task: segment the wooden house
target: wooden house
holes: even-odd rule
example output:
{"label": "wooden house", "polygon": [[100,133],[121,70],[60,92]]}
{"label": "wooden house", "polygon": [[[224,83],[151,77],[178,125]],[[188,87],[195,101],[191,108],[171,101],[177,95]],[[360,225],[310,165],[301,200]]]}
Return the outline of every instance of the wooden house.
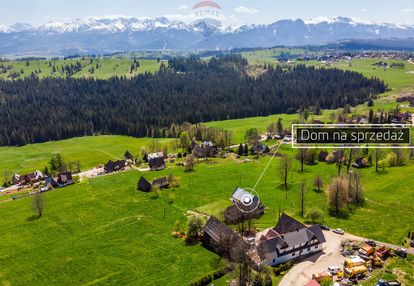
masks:
{"label": "wooden house", "polygon": [[65,173],[60,173],[57,177],[57,184],[61,187],[63,187],[69,185],[74,184],[73,177],[71,172],[63,172]]}
{"label": "wooden house", "polygon": [[142,176],[141,176],[137,184],[137,189],[143,192],[150,192],[151,190],[152,184]]}
{"label": "wooden house", "polygon": [[148,157],[148,164],[150,168],[151,171],[157,171],[165,169],[166,167],[165,159],[164,154],[163,152],[159,152],[157,153],[149,154]]}
{"label": "wooden house", "polygon": [[248,212],[244,212],[239,209],[236,205],[232,205],[226,208],[224,212],[224,220],[225,224],[229,225],[241,223],[241,222],[253,219],[257,219],[261,217],[264,213],[265,208],[261,203],[254,211]]}
{"label": "wooden house", "polygon": [[124,154],[125,161],[126,160],[133,160],[134,158],[132,154],[128,151],[127,150]]}
{"label": "wooden house", "polygon": [[104,169],[106,173],[111,173],[125,170],[126,164],[125,160],[121,160],[115,161],[110,160],[107,164],[104,165]]}
{"label": "wooden house", "polygon": [[25,177],[24,175],[14,174],[12,178],[12,183],[13,185],[17,185],[24,184],[25,182]]}
{"label": "wooden house", "polygon": [[150,183],[149,181],[142,176],[141,177],[137,184],[137,189],[143,192],[150,192],[155,185],[161,189],[169,188],[170,184],[170,183],[167,177],[163,177],[155,179]]}
{"label": "wooden house", "polygon": [[[213,142],[209,141],[206,141],[198,145],[196,144],[191,144],[190,146],[192,155],[197,158],[216,157],[218,153],[218,148]],[[194,141],[191,143],[195,143]]]}
{"label": "wooden house", "polygon": [[[234,204],[227,208],[224,212],[224,222],[227,224],[235,224],[251,219],[255,219],[259,218],[264,214],[265,208],[263,204],[262,204],[257,196],[255,196],[241,188],[236,188],[230,200]],[[251,203],[245,204],[244,200],[246,197],[251,199]]]}
{"label": "wooden house", "polygon": [[58,187],[59,186],[56,180],[52,177],[47,177],[46,176],[44,186],[39,190],[42,192],[50,191]]}
{"label": "wooden house", "polygon": [[360,157],[356,159],[355,160],[352,164],[352,167],[359,169],[365,168],[369,167],[369,163],[367,161],[364,157]]}
{"label": "wooden house", "polygon": [[270,152],[270,150],[268,146],[265,144],[260,142],[256,144],[251,148],[251,154],[254,155],[262,155]]}
{"label": "wooden house", "polygon": [[203,228],[203,244],[221,256],[226,258],[232,261],[241,261],[248,250],[249,246],[247,242],[238,234],[224,224],[215,217],[211,216],[208,220],[206,224]]}
{"label": "wooden house", "polygon": [[168,178],[166,177],[160,177],[162,178],[154,179],[154,181],[153,179],[152,186],[156,186],[160,188],[160,189],[164,188],[168,188],[170,184]]}
{"label": "wooden house", "polygon": [[328,157],[329,153],[326,151],[323,150],[319,152],[318,160],[322,162],[325,162],[327,157]]}

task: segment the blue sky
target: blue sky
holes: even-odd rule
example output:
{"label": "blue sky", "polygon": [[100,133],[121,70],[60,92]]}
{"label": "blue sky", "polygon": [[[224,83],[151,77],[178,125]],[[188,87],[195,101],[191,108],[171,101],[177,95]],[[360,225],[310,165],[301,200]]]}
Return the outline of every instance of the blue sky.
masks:
{"label": "blue sky", "polygon": [[[234,24],[257,23],[271,23],[277,20],[301,18],[305,20],[321,16],[329,17],[338,16],[348,16],[378,22],[407,23],[414,24],[414,0],[348,0],[344,1],[320,0],[216,0],[223,7],[223,13],[228,23]],[[0,24],[9,25],[18,22],[24,22],[37,25],[57,20],[61,21],[70,18],[94,16],[120,15],[142,17],[153,17],[165,15],[169,15],[176,19],[183,20],[189,19],[185,16],[191,13],[191,9],[197,1],[174,0],[100,0],[0,0]]]}

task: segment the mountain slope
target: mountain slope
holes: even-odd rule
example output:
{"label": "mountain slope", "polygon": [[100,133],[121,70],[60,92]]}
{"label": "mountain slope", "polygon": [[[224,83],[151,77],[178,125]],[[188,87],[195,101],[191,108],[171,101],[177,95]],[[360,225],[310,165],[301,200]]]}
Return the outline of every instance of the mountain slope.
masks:
{"label": "mountain slope", "polygon": [[164,17],[154,18],[111,17],[105,18],[94,18],[90,17],[63,22],[53,22],[39,26],[18,23],[9,27],[0,26],[0,54],[5,55],[17,54],[48,55],[52,54],[65,55],[76,53],[105,53],[117,51],[153,50],[227,49],[234,48],[257,47],[269,47],[278,45],[295,46],[318,44],[341,40],[358,39],[370,40],[375,39],[388,39],[395,38],[402,39],[414,37],[414,25],[379,24],[343,17],[326,18],[320,17],[308,21],[298,20],[283,20],[267,25],[246,25],[239,27],[223,26],[215,27],[203,22],[188,24],[178,21],[173,21]]}

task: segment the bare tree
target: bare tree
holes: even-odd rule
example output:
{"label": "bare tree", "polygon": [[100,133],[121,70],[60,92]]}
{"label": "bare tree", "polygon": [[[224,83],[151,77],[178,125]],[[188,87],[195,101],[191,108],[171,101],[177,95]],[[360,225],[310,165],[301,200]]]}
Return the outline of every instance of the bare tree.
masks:
{"label": "bare tree", "polygon": [[361,181],[361,176],[358,172],[354,172],[349,174],[348,193],[349,200],[356,203],[363,203],[364,199],[363,189]]}
{"label": "bare tree", "polygon": [[314,186],[319,193],[323,187],[324,182],[323,182],[322,178],[318,175],[317,175],[314,180]]}
{"label": "bare tree", "polygon": [[12,176],[10,172],[6,170],[5,170],[3,174],[4,175],[3,178],[3,187],[8,187],[12,185],[12,178],[11,178]]}
{"label": "bare tree", "polygon": [[349,174],[350,170],[350,166],[351,167],[353,162],[359,154],[359,149],[349,148],[347,151],[347,156],[346,154],[347,160],[347,171]]}
{"label": "bare tree", "polygon": [[41,192],[37,192],[32,195],[32,208],[33,210],[37,215],[39,219],[42,216],[45,203],[44,200],[43,194]]}
{"label": "bare tree", "polygon": [[341,172],[342,166],[344,155],[344,150],[342,149],[334,152],[334,160],[336,165],[338,169],[338,176],[339,176]]}
{"label": "bare tree", "polygon": [[287,156],[282,156],[280,162],[280,170],[282,178],[284,182],[285,189],[287,190],[288,188],[288,178],[290,170],[292,166],[292,160]]}
{"label": "bare tree", "polygon": [[308,149],[300,148],[298,151],[296,158],[300,161],[301,165],[301,172],[305,171],[304,170],[304,164],[307,158],[308,154]]}
{"label": "bare tree", "polygon": [[305,181],[302,181],[301,184],[301,211],[301,215],[303,219],[304,216],[304,212],[305,190]]}
{"label": "bare tree", "polygon": [[328,195],[328,200],[329,206],[333,211],[334,209],[337,214],[339,213],[341,209],[343,209],[346,205],[348,201],[348,190],[347,181],[344,177],[338,176],[332,180],[332,181],[330,185]]}
{"label": "bare tree", "polygon": [[382,158],[383,158],[385,154],[384,149],[378,148],[376,148],[374,154],[375,164],[376,172],[378,172],[379,163]]}
{"label": "bare tree", "polygon": [[192,155],[188,155],[186,158],[185,163],[185,170],[188,172],[190,172],[194,170],[194,157]]}
{"label": "bare tree", "polygon": [[399,166],[403,166],[405,164],[406,158],[406,154],[405,150],[397,148],[398,149],[392,149],[392,152],[395,154],[396,158],[396,165]]}

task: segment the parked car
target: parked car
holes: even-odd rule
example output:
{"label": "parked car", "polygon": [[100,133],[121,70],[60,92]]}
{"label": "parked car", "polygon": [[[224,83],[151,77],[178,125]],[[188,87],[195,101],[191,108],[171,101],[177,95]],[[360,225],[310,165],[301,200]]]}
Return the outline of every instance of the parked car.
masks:
{"label": "parked car", "polygon": [[372,247],[376,247],[376,242],[372,240],[366,240],[365,243]]}
{"label": "parked car", "polygon": [[351,280],[350,282],[350,280],[346,278],[341,280],[341,285],[344,286],[352,286],[353,284]]}
{"label": "parked car", "polygon": [[401,284],[398,280],[388,281],[386,281],[382,279],[381,278],[375,286],[400,286]]}
{"label": "parked car", "polygon": [[402,258],[406,258],[407,257],[407,253],[405,249],[403,248],[398,248],[395,252],[395,254]]}
{"label": "parked car", "polygon": [[334,229],[333,232],[341,235],[344,235],[344,231],[342,229],[338,228],[336,229]]}
{"label": "parked car", "polygon": [[336,266],[329,266],[328,269],[328,273],[329,271],[332,275],[336,275],[340,270],[340,267]]}
{"label": "parked car", "polygon": [[326,225],[320,225],[321,229],[324,230],[328,231],[331,229]]}

